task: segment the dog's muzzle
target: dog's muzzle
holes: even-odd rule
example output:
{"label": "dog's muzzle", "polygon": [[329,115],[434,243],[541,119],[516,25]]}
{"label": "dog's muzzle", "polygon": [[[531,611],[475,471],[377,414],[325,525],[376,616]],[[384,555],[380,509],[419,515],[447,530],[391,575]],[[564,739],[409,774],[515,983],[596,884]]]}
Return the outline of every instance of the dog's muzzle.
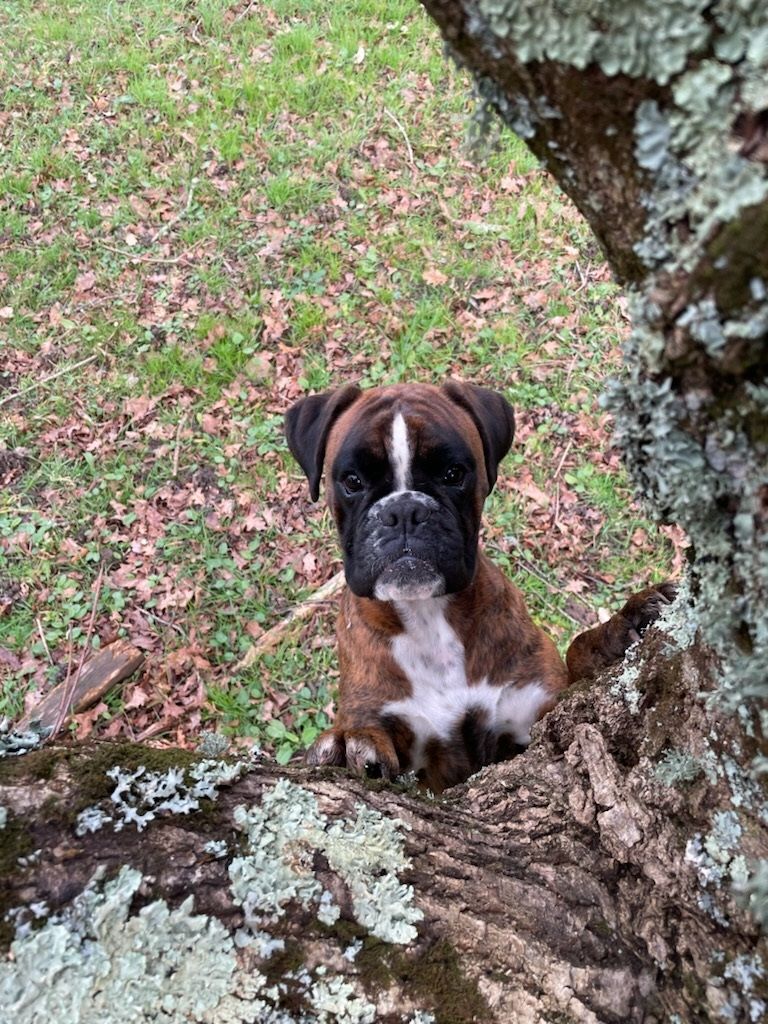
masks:
{"label": "dog's muzzle", "polygon": [[371,507],[366,518],[367,545],[377,563],[373,595],[380,600],[417,600],[442,595],[445,591],[445,578],[435,565],[434,534],[429,523],[430,517],[441,509],[438,502],[428,495],[415,490],[391,493]]}

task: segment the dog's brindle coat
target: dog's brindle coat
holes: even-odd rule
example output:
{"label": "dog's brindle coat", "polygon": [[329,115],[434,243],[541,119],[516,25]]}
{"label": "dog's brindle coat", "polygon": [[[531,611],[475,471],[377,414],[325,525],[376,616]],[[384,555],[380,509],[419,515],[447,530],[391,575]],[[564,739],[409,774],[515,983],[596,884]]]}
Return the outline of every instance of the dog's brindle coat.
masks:
{"label": "dog's brindle coat", "polygon": [[514,427],[513,411],[501,394],[452,380],[441,387],[409,383],[362,392],[353,385],[298,401],[287,413],[286,429],[289,446],[309,478],[311,498],[317,500],[324,466],[328,502],[338,527],[348,587],[343,594],[337,628],[340,662],[339,706],[335,724],[315,741],[307,755],[309,763],[344,765],[355,771],[390,777],[411,769],[436,793],[461,781],[484,765],[512,756],[529,742],[531,725],[550,709],[569,682],[590,676],[619,659],[671,596],[672,587],[652,588],[632,597],[617,616],[573,640],[564,664],[550,638],[530,620],[521,594],[477,548],[482,507],[495,482],[498,464],[511,446]]}

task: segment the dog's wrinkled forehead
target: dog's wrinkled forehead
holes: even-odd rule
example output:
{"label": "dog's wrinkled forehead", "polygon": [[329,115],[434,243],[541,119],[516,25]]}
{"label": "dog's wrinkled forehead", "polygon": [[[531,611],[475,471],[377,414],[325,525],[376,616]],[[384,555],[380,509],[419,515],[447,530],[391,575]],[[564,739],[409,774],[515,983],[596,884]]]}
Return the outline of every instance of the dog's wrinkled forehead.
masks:
{"label": "dog's wrinkled forehead", "polygon": [[445,448],[452,438],[457,450],[469,448],[478,468],[483,467],[483,449],[481,439],[470,416],[442,394],[437,388],[427,390],[423,387],[382,389],[368,393],[340,417],[329,438],[327,465],[332,474],[335,467],[349,463],[369,464],[374,473],[386,472],[391,476],[395,490],[406,490],[412,486],[412,470],[415,459],[428,457],[429,451]]}

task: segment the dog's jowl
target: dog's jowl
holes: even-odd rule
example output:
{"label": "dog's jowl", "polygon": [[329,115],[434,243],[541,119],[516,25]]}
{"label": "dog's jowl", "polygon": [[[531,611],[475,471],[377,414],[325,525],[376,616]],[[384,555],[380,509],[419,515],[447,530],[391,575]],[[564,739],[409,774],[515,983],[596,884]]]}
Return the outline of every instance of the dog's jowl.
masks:
{"label": "dog's jowl", "polygon": [[340,663],[339,707],[334,725],[314,742],[307,755],[311,764],[347,765],[351,770],[389,777],[412,769],[435,792],[462,781],[482,766],[512,755],[529,743],[531,726],[550,709],[568,682],[591,674],[618,659],[671,595],[669,588],[652,589],[634,597],[609,622],[575,639],[567,654],[567,669],[550,638],[530,620],[521,593],[477,547],[482,509],[513,438],[514,413],[502,395],[483,388],[451,381],[440,387],[412,383],[363,391],[351,386],[301,400],[287,412],[287,443],[309,479],[311,497],[317,500],[323,471],[328,502],[338,528],[347,580],[337,627]]}

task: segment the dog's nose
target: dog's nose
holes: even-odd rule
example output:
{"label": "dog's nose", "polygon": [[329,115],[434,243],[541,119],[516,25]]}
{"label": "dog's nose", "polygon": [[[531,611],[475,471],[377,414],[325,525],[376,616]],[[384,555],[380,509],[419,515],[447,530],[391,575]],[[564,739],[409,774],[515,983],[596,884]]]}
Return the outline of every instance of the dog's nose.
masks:
{"label": "dog's nose", "polygon": [[402,498],[388,504],[381,512],[381,521],[383,525],[395,529],[403,527],[407,530],[411,529],[427,521],[430,515],[431,511],[427,504],[415,498],[408,496],[403,496]]}

